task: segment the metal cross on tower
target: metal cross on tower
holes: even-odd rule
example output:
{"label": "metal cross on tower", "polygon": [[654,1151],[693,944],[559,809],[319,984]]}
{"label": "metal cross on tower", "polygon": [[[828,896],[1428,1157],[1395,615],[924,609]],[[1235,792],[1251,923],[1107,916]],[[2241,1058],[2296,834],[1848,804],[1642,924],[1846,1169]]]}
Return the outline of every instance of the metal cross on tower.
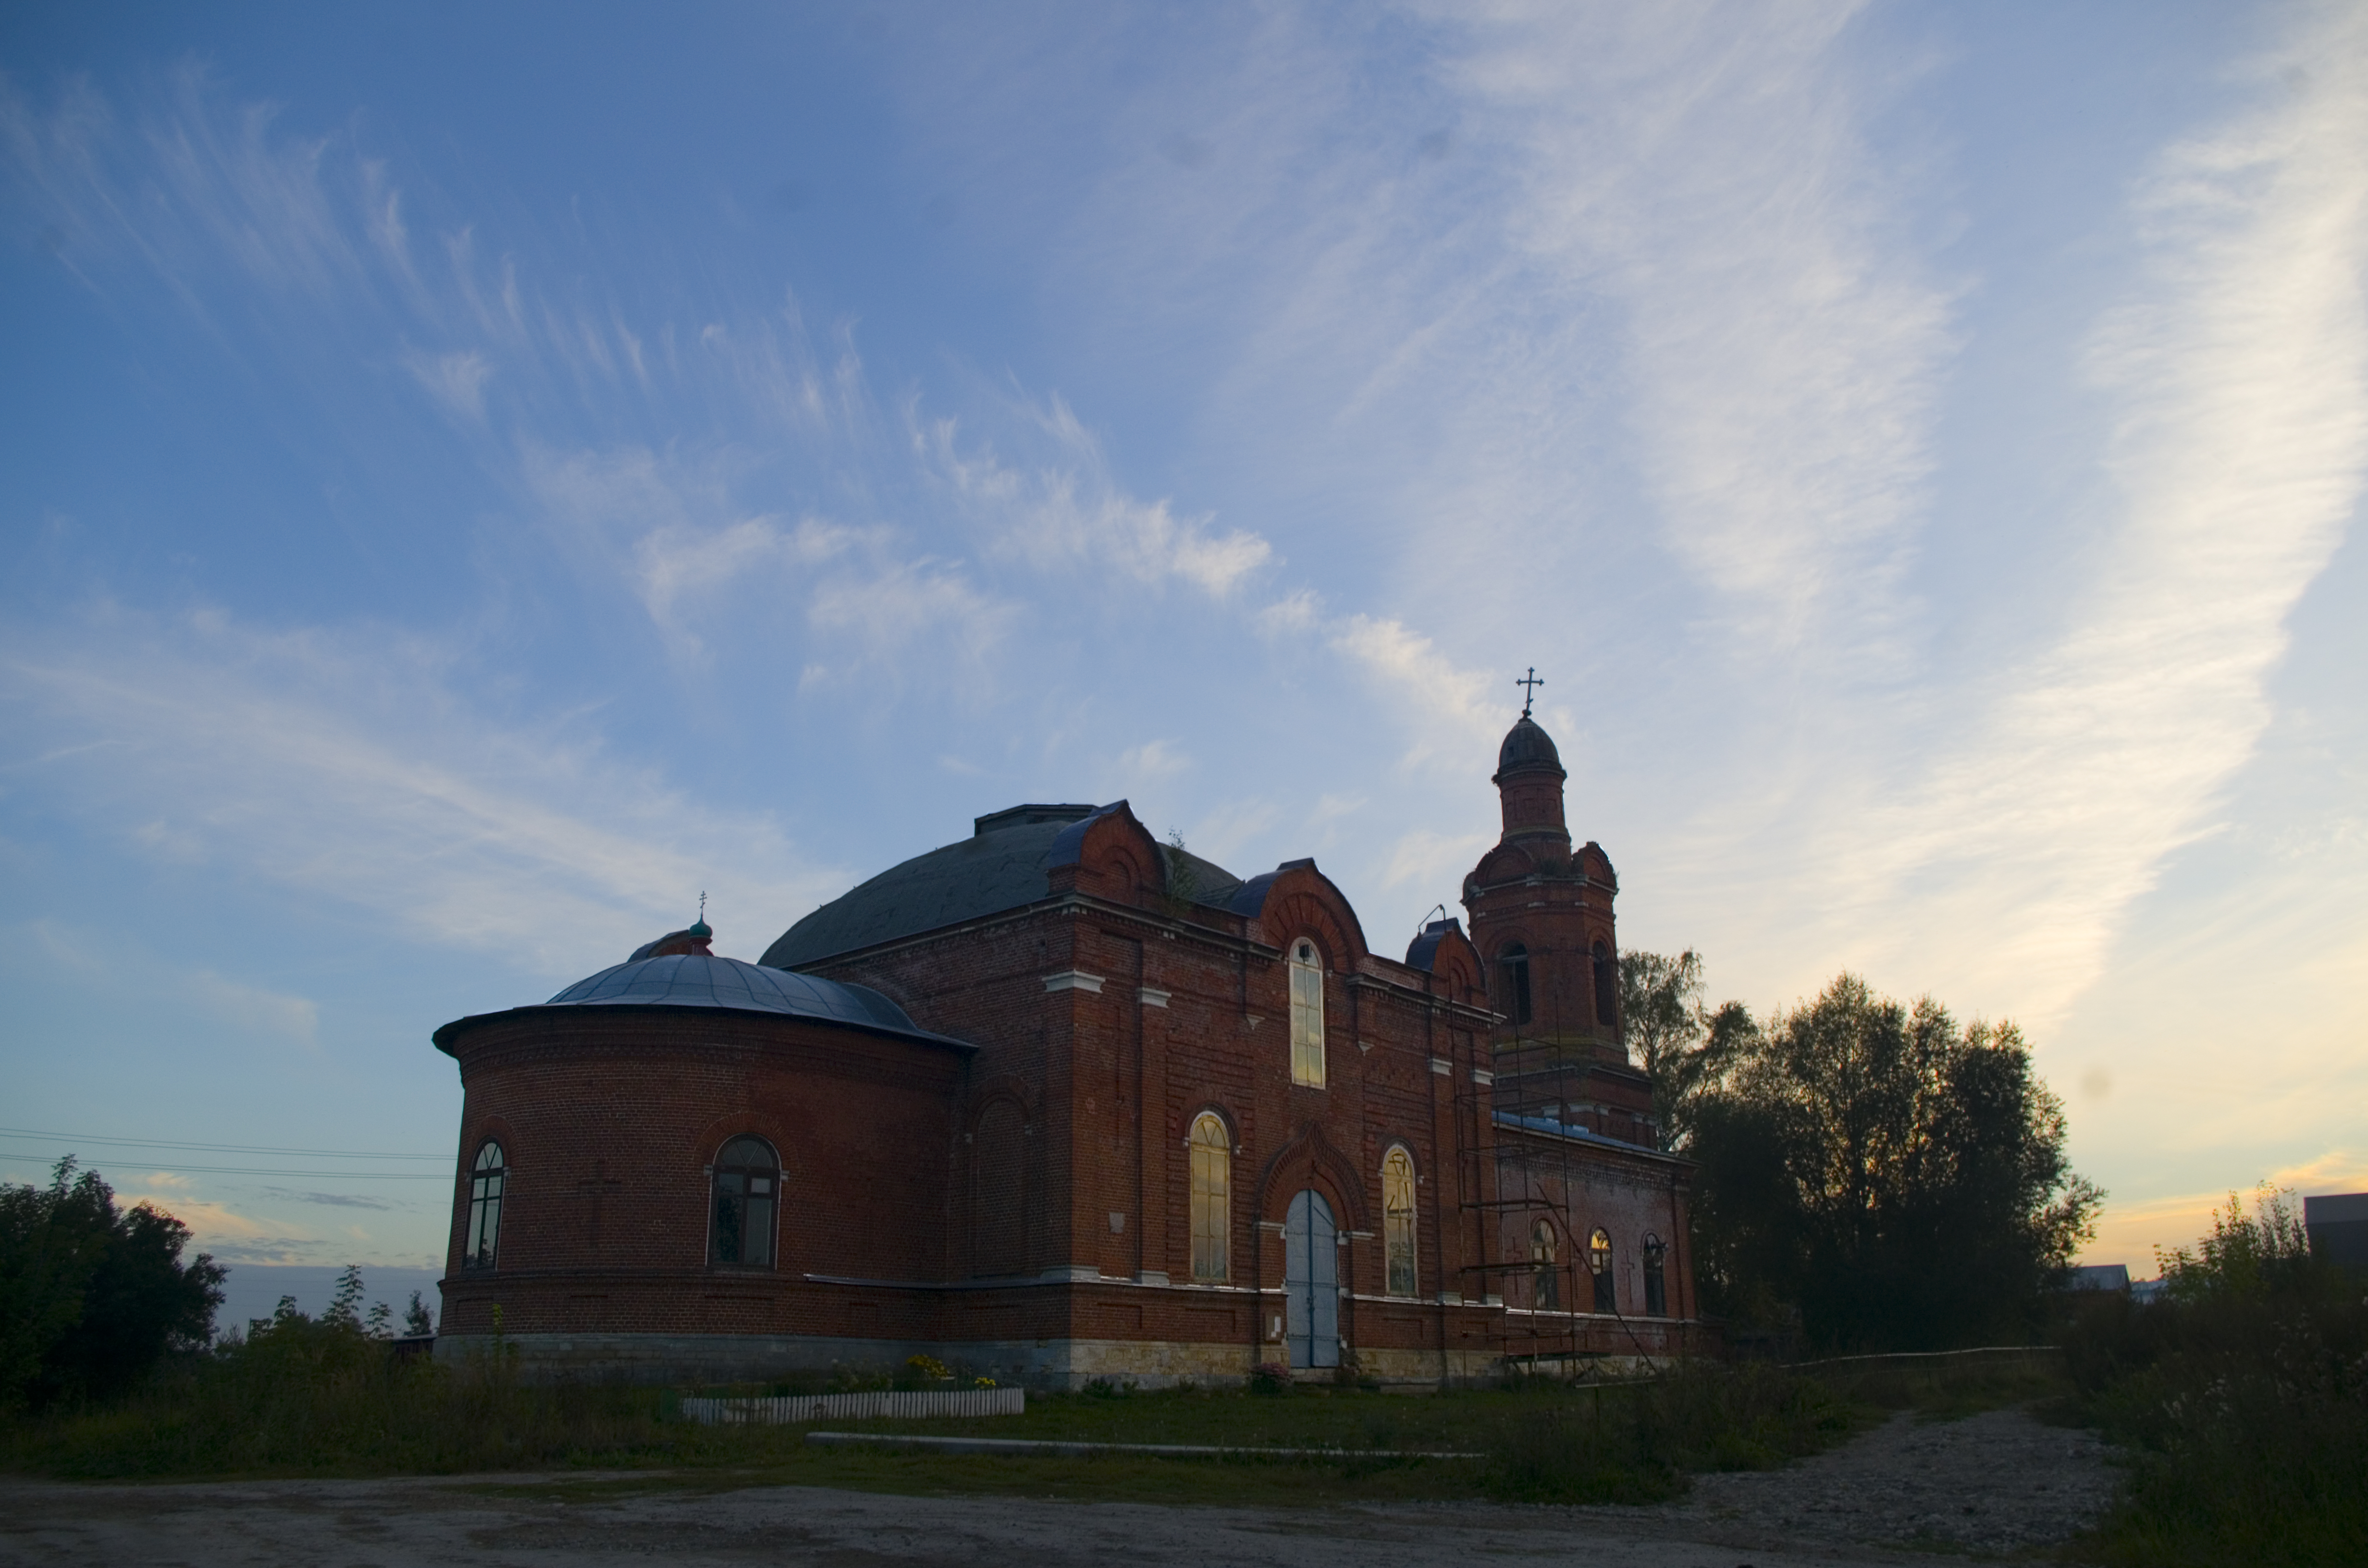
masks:
{"label": "metal cross on tower", "polygon": [[1525,687],[1525,699],[1521,715],[1525,719],[1530,717],[1535,688],[1545,684],[1542,678],[1535,676],[1534,666],[1530,666],[1526,676],[1517,679],[1515,683]]}

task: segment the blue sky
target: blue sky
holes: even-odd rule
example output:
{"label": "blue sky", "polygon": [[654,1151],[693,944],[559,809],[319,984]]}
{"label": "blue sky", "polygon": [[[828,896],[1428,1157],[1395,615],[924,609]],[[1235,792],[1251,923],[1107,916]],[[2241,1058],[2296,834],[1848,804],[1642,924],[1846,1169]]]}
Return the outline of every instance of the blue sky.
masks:
{"label": "blue sky", "polygon": [[723,952],[750,959],[814,903],[1019,801],[1118,799],[1237,872],[1313,854],[1392,949],[1493,838],[1492,757],[1529,665],[1568,767],[1572,822],[1620,867],[1626,945],[1705,952],[1713,993],[1778,1008],[1840,971],[2024,1027],[2071,1114],[2076,1162],[2113,1194],[2093,1257],[2145,1263],[2232,1187],[2368,1187],[2368,568],[2357,529],[2368,449],[2368,14],[2352,6],[13,6],[0,20],[0,1097],[6,1155],[18,1180],[69,1145],[244,1264],[431,1266],[439,1256],[460,1091],[427,1033],[450,1017],[538,1000],[708,905]]}

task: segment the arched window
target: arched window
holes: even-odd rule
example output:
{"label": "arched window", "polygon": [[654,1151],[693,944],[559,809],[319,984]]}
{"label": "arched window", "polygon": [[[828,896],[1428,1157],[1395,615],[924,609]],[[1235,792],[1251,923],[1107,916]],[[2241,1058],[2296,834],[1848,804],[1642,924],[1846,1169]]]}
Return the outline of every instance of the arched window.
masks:
{"label": "arched window", "polygon": [[1395,1296],[1414,1296],[1417,1292],[1415,1176],[1411,1157],[1406,1147],[1394,1145],[1385,1156],[1382,1169],[1386,1293]]}
{"label": "arched window", "polygon": [[1591,951],[1592,972],[1596,1017],[1598,1023],[1608,1028],[1618,1024],[1619,971],[1616,957],[1608,942],[1599,939],[1594,942]]}
{"label": "arched window", "polygon": [[1598,1312],[1616,1313],[1615,1284],[1612,1271],[1613,1258],[1611,1240],[1608,1233],[1599,1228],[1592,1233],[1588,1245],[1588,1263],[1593,1287],[1593,1310]]}
{"label": "arched window", "polygon": [[1644,1287],[1646,1315],[1658,1317],[1668,1315],[1665,1272],[1666,1245],[1656,1234],[1648,1233],[1644,1236],[1641,1250],[1644,1267]]}
{"label": "arched window", "polygon": [[1559,1310],[1559,1278],[1556,1261],[1557,1238],[1551,1221],[1541,1218],[1535,1222],[1531,1235],[1530,1251],[1533,1287],[1533,1306],[1543,1310]]}
{"label": "arched window", "polygon": [[1529,958],[1525,946],[1517,943],[1508,945],[1499,955],[1504,980],[1503,1006],[1512,1023],[1518,1026],[1530,1024],[1532,1017],[1532,1009]]}
{"label": "arched window", "polygon": [[1295,1085],[1321,1088],[1326,1081],[1323,971],[1319,956],[1312,942],[1303,937],[1292,945],[1290,960],[1291,1041],[1292,1080]]}
{"label": "arched window", "polygon": [[756,1137],[739,1137],[725,1145],[714,1166],[711,1258],[713,1263],[746,1267],[769,1267],[772,1262],[780,1169],[776,1154],[768,1144]]}
{"label": "arched window", "polygon": [[1213,1112],[1204,1112],[1193,1121],[1190,1141],[1191,1277],[1198,1283],[1224,1283],[1228,1278],[1230,1131],[1222,1119]]}
{"label": "arched window", "polygon": [[506,1155],[499,1142],[489,1141],[479,1149],[472,1166],[466,1247],[461,1260],[464,1270],[490,1270],[495,1267],[506,1177]]}

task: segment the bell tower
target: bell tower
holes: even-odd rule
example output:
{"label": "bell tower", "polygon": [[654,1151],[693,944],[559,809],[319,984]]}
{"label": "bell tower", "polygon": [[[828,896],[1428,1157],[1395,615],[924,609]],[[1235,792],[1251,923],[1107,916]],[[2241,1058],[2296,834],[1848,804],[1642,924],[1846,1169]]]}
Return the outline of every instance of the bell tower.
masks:
{"label": "bell tower", "polygon": [[1613,908],[1618,885],[1608,857],[1592,840],[1575,849],[1565,818],[1564,787],[1567,777],[1554,742],[1526,708],[1504,739],[1493,781],[1500,793],[1501,839],[1464,881],[1462,895],[1474,941],[1487,966],[1492,1006],[1502,1017],[1497,1040],[1568,1045],[1610,1061],[1625,1062],[1618,1010],[1618,966]]}

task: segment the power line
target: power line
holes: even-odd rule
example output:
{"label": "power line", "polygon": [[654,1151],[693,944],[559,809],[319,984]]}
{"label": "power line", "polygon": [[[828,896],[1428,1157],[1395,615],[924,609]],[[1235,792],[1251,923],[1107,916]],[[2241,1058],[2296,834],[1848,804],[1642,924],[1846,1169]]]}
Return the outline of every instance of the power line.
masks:
{"label": "power line", "polygon": [[[170,1174],[185,1172],[328,1179],[381,1180],[449,1180],[454,1178],[445,1173],[392,1172],[372,1172],[349,1170],[295,1170],[273,1167],[234,1167],[175,1164]],[[0,1162],[26,1165],[51,1165],[54,1161],[37,1156],[0,1153]]]}
{"label": "power line", "polygon": [[0,1135],[103,1145],[289,1156],[385,1159],[447,1162],[454,1157],[448,1154],[420,1154],[387,1152],[353,1152],[152,1140],[141,1140],[0,1127]]}

